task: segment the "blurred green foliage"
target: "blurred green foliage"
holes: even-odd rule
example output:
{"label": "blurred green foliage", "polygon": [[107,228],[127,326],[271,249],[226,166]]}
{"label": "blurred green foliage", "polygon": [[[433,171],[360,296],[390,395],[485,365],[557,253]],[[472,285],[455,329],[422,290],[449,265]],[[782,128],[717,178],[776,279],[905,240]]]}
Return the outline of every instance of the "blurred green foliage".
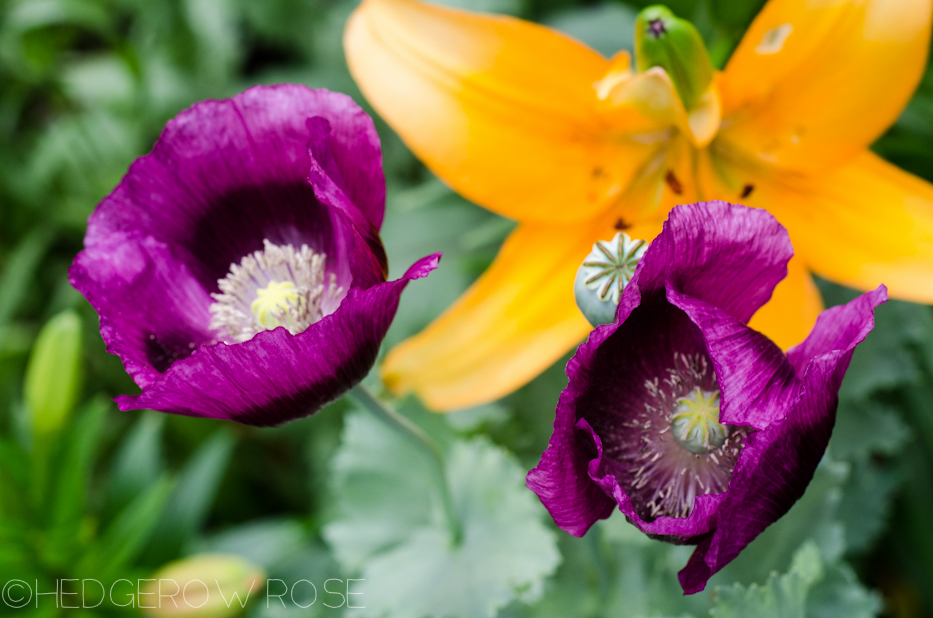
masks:
{"label": "blurred green foliage", "polygon": [[[340,46],[342,27],[356,0],[0,0],[0,585],[17,578],[50,592],[62,578],[145,579],[175,559],[213,552],[239,555],[282,582],[360,577],[372,568],[371,607],[454,615],[499,615],[512,617],[687,616],[861,617],[933,615],[933,402],[933,316],[929,307],[892,302],[878,310],[878,328],[857,353],[843,389],[832,445],[804,499],[711,582],[709,592],[683,598],[675,577],[691,550],[648,540],[617,515],[599,524],[583,540],[570,537],[545,522],[519,481],[548,444],[556,398],[565,383],[562,362],[502,402],[441,417],[428,414],[413,401],[403,402],[402,411],[428,431],[449,454],[464,496],[496,495],[505,505],[502,528],[482,509],[469,514],[492,536],[468,560],[426,540],[432,525],[394,468],[381,469],[385,505],[374,504],[363,470],[378,464],[358,441],[372,437],[391,461],[405,461],[405,445],[396,444],[339,401],[314,417],[265,431],[205,420],[116,410],[109,398],[136,390],[117,358],[107,354],[97,331],[97,316],[67,282],[67,266],[80,249],[87,217],[137,157],[148,151],[167,119],[197,100],[230,96],[253,84],[289,81],[346,92],[365,105],[346,70]],[[513,224],[467,203],[431,176],[380,121],[390,199],[383,235],[395,277],[416,258],[443,248],[446,255],[437,273],[407,290],[386,347],[419,330],[451,303],[489,263]],[[534,18],[577,37],[607,55],[632,45],[633,17],[646,2],[600,4],[575,0],[458,0],[450,4]],[[933,74],[928,74],[908,109],[874,149],[900,166],[933,180]],[[722,67],[762,0],[675,0],[667,5],[696,24],[717,64]],[[394,555],[432,553],[440,594],[430,599],[413,587],[423,606],[382,599],[406,579],[404,558],[386,562],[386,546],[394,539]],[[327,608],[320,588],[310,609],[253,602],[249,616],[340,616],[346,608]],[[1,615],[69,615],[46,595],[36,608],[0,609]],[[531,561],[507,554],[523,534],[537,539]],[[80,614],[103,617],[135,611],[108,602]],[[853,292],[824,283],[827,304],[845,302]],[[311,603],[312,590],[294,590],[294,603]],[[347,544],[374,533],[364,552]],[[128,587],[113,593],[119,603],[133,600]],[[459,600],[466,590],[478,609],[468,609]],[[400,529],[380,530],[393,516]]]}

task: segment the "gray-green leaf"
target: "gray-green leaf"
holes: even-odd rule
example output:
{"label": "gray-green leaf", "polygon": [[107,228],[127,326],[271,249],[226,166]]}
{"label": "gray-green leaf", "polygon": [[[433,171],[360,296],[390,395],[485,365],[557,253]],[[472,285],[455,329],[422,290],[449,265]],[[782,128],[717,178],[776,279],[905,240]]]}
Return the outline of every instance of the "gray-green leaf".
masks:
{"label": "gray-green leaf", "polygon": [[345,569],[359,570],[366,609],[359,610],[359,616],[389,616],[399,618],[495,616],[499,609],[514,599],[529,602],[541,597],[544,578],[554,571],[560,560],[554,534],[542,524],[543,509],[524,485],[524,472],[511,456],[484,439],[454,442],[448,455],[447,477],[464,532],[461,544],[452,545],[428,467],[432,463],[401,435],[360,413],[348,416],[343,443],[334,463],[334,491],[338,499],[338,518],[323,531]]}

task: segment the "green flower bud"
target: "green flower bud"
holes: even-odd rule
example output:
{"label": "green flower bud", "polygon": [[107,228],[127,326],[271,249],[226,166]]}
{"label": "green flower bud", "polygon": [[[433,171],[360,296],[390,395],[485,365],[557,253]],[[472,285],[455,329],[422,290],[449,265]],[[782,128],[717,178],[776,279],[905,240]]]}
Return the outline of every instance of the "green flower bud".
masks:
{"label": "green flower bud", "polygon": [[72,311],[65,311],[50,319],[40,332],[33,347],[26,371],[24,383],[24,394],[34,434],[37,438],[54,433],[65,423],[76,402],[82,381],[82,331],[80,318]]}
{"label": "green flower bud", "polygon": [[240,556],[228,554],[200,554],[167,564],[149,578],[149,582],[140,592],[137,607],[148,615],[166,618],[228,618],[243,613],[248,604],[264,594],[265,573],[261,569]]}
{"label": "green flower bud", "polygon": [[635,27],[635,50],[637,70],[642,72],[656,66],[664,69],[672,81],[686,109],[690,111],[708,89],[713,77],[714,69],[701,36],[690,22],[676,17],[666,6],[654,5],[645,8],[638,15]]}

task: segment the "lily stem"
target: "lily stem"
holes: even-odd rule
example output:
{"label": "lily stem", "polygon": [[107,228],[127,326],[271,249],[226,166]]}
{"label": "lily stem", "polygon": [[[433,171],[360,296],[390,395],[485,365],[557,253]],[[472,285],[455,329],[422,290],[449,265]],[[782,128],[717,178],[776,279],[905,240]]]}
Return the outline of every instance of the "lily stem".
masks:
{"label": "lily stem", "polygon": [[423,429],[382,401],[377,397],[362,384],[358,384],[349,391],[350,397],[362,407],[399,432],[407,437],[432,458],[435,464],[434,468],[441,494],[445,515],[454,545],[459,544],[462,538],[462,528],[459,518],[455,509],[446,474],[446,463],[443,454],[438,446]]}

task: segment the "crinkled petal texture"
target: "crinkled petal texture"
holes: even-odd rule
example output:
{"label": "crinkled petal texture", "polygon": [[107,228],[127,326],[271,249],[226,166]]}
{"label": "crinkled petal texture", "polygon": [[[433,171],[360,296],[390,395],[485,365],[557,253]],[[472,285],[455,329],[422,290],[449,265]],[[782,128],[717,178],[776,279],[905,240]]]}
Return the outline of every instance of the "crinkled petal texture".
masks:
{"label": "crinkled petal texture", "polygon": [[122,410],[148,408],[196,416],[233,420],[250,425],[263,426],[275,425],[308,415],[341,395],[365,376],[375,362],[380,345],[395,315],[401,293],[408,281],[425,276],[436,267],[440,256],[433,255],[416,262],[402,278],[363,289],[351,288],[338,310],[297,335],[292,335],[283,328],[261,332],[247,342],[233,345],[218,344],[199,347],[186,359],[173,363],[170,368],[139,395],[118,397],[117,402]]}
{"label": "crinkled petal texture", "polygon": [[[715,201],[677,207],[646,253],[631,283],[624,291],[615,323],[596,328],[567,365],[569,383],[559,400],[552,438],[538,466],[528,474],[527,485],[538,495],[561,529],[581,537],[596,520],[607,517],[616,506],[642,531],[675,542],[699,545],[679,578],[686,593],[701,591],[709,577],[732,559],[767,526],[785,513],[805,490],[826,447],[834,422],[838,389],[854,348],[873,327],[873,309],[887,298],[884,287],[822,314],[810,336],[786,355],[775,344],[746,325],[785,274],[792,250],[786,230],[767,212]],[[714,368],[715,384],[703,385],[704,391],[716,388],[721,392],[720,422],[748,432],[725,491],[698,494],[687,517],[647,516],[633,498],[633,468],[617,455],[631,424],[619,402],[644,403],[647,383],[668,377],[673,358],[700,357]]]}
{"label": "crinkled petal texture", "polygon": [[[385,283],[386,259],[377,233],[383,217],[385,192],[379,141],[370,118],[345,95],[291,85],[253,88],[231,99],[199,103],[170,121],[150,154],[135,161],[123,180],[90,217],[84,250],[77,256],[70,272],[71,281],[101,315],[101,332],[110,352],[119,355],[143,393],[117,398],[121,409],[147,407],[175,413],[236,420],[255,425],[271,425],[310,414],[364,377],[397,307],[398,297],[408,280],[424,276],[437,262],[437,256],[426,257],[397,282]],[[325,269],[343,290],[337,310],[296,336],[281,328],[265,332],[242,344],[217,343],[218,334],[210,330],[210,308],[220,280],[246,255],[263,249],[263,240],[299,248],[304,245],[326,256]]]}
{"label": "crinkled petal texture", "polygon": [[[363,288],[384,280],[385,256],[377,235],[384,213],[385,187],[378,136],[370,118],[346,95],[294,85],[252,88],[231,99],[198,103],[169,122],[150,154],[135,161],[123,181],[98,207],[89,220],[85,246],[90,251],[119,231],[151,237],[168,245],[192,267],[192,274],[212,292],[233,262],[262,247],[263,238],[277,244],[306,244],[327,254],[341,284],[350,279]],[[353,236],[363,237],[368,247],[355,247]]]}

